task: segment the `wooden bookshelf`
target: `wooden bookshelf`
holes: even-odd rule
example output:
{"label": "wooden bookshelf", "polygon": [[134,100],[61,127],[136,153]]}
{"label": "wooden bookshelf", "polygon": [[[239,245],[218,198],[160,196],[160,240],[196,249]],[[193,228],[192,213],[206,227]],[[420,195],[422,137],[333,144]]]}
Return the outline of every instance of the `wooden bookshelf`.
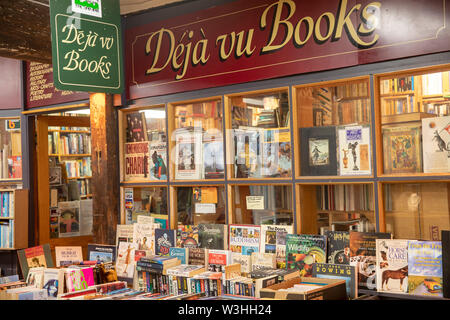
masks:
{"label": "wooden bookshelf", "polygon": [[0,193],[3,192],[8,192],[13,198],[13,208],[12,213],[10,207],[10,215],[7,217],[0,217],[0,221],[6,221],[9,223],[13,222],[14,226],[13,231],[13,243],[12,247],[4,247],[0,246],[0,250],[14,250],[26,248],[28,247],[28,206],[29,202],[28,197],[28,189],[0,189]]}

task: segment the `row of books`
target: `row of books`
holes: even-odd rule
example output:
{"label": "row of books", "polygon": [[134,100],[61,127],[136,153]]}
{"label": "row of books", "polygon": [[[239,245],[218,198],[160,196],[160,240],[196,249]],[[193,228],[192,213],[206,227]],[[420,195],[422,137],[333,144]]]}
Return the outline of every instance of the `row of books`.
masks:
{"label": "row of books", "polygon": [[76,181],[77,183],[80,195],[81,196],[87,196],[91,194],[92,194],[91,189],[91,184],[90,179],[81,179],[83,180],[78,180]]}
{"label": "row of books", "polygon": [[0,217],[6,217],[13,218],[14,216],[14,196],[13,191],[1,191],[0,194]]}
{"label": "row of books", "polygon": [[[410,76],[406,77],[404,77],[389,79],[381,80],[380,85],[380,90],[381,94],[388,94],[406,92],[414,91],[414,82],[417,81],[418,77]],[[425,77],[427,75],[425,75],[421,77]]]}
{"label": "row of books", "polygon": [[317,202],[319,210],[342,211],[374,211],[373,196],[373,189],[371,185],[362,185],[364,184],[356,185],[353,184],[349,185],[323,185],[317,187]]}
{"label": "row of books", "polygon": [[4,221],[5,220],[0,220],[0,248],[13,248],[14,246],[14,220],[10,220]]}
{"label": "row of books", "polygon": [[337,100],[345,99],[350,98],[354,98],[367,97],[369,93],[368,87],[368,83],[366,82],[355,82],[349,84],[341,85],[336,87],[336,96]]}
{"label": "row of books", "polygon": [[92,175],[91,162],[91,158],[89,157],[83,157],[82,159],[72,160],[64,160],[66,168],[67,176],[69,178],[91,177]]}
{"label": "row of books", "polygon": [[49,154],[59,154],[63,155],[72,154],[91,154],[91,139],[90,135],[82,133],[70,133],[50,132],[48,135],[48,150]]}

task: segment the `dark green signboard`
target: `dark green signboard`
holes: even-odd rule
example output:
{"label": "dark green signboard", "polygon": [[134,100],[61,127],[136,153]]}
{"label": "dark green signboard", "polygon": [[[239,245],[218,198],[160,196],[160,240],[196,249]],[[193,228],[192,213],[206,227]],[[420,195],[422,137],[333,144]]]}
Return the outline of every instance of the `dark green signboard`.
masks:
{"label": "dark green signboard", "polygon": [[120,21],[120,9],[119,0],[50,0],[50,15],[51,23],[54,84],[57,89],[64,90],[113,93],[119,93],[123,91],[122,47]]}

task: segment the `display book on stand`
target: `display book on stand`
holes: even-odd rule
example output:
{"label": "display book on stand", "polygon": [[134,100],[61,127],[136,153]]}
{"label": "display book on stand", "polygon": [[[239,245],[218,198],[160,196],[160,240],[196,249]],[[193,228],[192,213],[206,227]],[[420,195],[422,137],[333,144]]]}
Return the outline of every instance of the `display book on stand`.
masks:
{"label": "display book on stand", "polygon": [[[149,217],[141,217],[138,222],[130,225],[118,225],[116,245],[89,244],[87,254],[88,260],[84,261],[81,247],[55,247],[56,261],[52,260],[49,244],[25,249],[18,251],[22,274],[0,278],[0,299],[53,299],[70,300],[75,299],[156,300],[231,299],[361,299],[361,293],[376,295],[387,294],[406,297],[430,297],[441,298],[448,283],[444,283],[443,271],[448,261],[443,259],[443,252],[449,248],[448,237],[442,237],[447,241],[428,241],[393,239],[390,233],[379,233],[328,231],[326,235],[289,234],[291,226],[273,225],[205,225],[179,226],[178,230],[163,229]],[[430,264],[423,264],[424,259],[434,262]]]}

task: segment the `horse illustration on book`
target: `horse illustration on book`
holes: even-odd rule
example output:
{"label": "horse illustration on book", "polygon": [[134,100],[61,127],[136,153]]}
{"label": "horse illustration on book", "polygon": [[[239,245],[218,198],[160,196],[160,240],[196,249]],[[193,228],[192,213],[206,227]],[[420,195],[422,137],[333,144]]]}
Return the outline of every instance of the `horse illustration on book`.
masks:
{"label": "horse illustration on book", "polygon": [[406,266],[396,270],[387,270],[383,271],[382,276],[382,286],[384,290],[386,284],[386,290],[389,290],[388,283],[390,279],[393,279],[400,280],[400,291],[403,291],[403,287],[402,289],[404,279],[408,276],[408,266]]}

